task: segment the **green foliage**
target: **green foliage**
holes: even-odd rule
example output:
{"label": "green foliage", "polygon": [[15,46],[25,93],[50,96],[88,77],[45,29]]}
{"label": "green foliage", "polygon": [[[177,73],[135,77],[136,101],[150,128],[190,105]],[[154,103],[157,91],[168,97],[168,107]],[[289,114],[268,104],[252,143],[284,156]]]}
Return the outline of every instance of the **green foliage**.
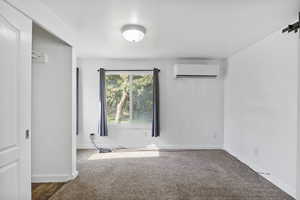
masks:
{"label": "green foliage", "polygon": [[[108,121],[110,122],[114,121],[116,116],[117,106],[120,102],[124,91],[129,96],[124,104],[122,109],[121,118],[121,122],[128,121],[130,120],[130,98],[132,98],[132,114],[131,119],[134,121],[139,121],[146,122],[152,119],[152,96],[153,92],[152,89],[153,79],[152,75],[139,75],[117,74],[110,75],[106,75],[106,97],[107,103]],[[132,91],[132,96],[130,96],[130,91]],[[132,75],[132,81],[130,80],[131,78]]]}
{"label": "green foliage", "polygon": [[[106,95],[108,119],[109,122],[114,121],[118,103],[120,102],[123,92],[124,91],[128,93],[129,87],[129,76],[127,75],[118,75],[112,74],[114,75],[106,75]],[[121,120],[124,121],[126,118],[126,114],[128,119],[129,115],[129,105],[128,101],[126,101],[124,107]]]}
{"label": "green foliage", "polygon": [[132,87],[133,105],[133,120],[144,121],[151,121],[152,117],[152,113],[153,93],[152,87],[153,83],[153,79],[152,75],[145,75],[143,76],[134,76],[133,79]]}
{"label": "green foliage", "polygon": [[129,89],[129,76],[127,75],[106,75],[106,94],[107,106],[110,108],[118,106],[116,105],[120,102],[124,89],[127,93]]}

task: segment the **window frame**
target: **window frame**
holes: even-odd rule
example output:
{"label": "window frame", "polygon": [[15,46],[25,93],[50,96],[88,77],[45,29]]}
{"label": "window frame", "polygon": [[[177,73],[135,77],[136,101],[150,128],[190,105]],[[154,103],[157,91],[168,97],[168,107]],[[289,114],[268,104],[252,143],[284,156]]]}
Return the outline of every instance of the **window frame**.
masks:
{"label": "window frame", "polygon": [[[130,120],[132,120],[133,114],[133,104],[132,91],[133,93],[132,86],[133,76],[136,75],[152,75],[153,77],[153,73],[151,72],[144,72],[146,71],[140,72],[136,71],[134,72],[126,71],[124,72],[107,72],[105,75],[105,76],[110,75],[118,75],[125,74],[129,76],[129,110]],[[151,130],[152,128],[152,122],[143,124],[144,123],[138,124],[133,124],[129,122],[117,123],[107,122],[108,128],[119,129],[136,129]]]}

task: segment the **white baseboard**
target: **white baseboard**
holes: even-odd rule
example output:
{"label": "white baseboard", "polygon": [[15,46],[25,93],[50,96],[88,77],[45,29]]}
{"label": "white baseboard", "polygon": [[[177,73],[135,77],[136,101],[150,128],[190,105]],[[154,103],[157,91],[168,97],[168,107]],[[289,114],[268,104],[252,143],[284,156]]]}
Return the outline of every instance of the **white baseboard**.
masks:
{"label": "white baseboard", "polygon": [[[285,192],[291,196],[296,199],[296,189],[287,184],[282,182],[280,179],[273,175],[260,174],[261,176],[265,178],[272,183]],[[239,160],[258,173],[261,172],[266,172],[268,171],[264,169],[256,164],[252,162],[248,161],[248,159],[238,157],[236,154],[225,149],[223,150],[225,151],[233,156],[237,159]]]}
{"label": "white baseboard", "polygon": [[150,145],[143,148],[150,149],[167,150],[197,150],[214,149],[223,149],[223,147],[222,146],[214,145],[160,145],[154,146]]}
{"label": "white baseboard", "polygon": [[52,174],[44,175],[32,175],[31,179],[32,183],[39,183],[56,182],[66,182],[75,179],[78,175],[78,171],[76,171],[71,174],[73,175],[59,174],[55,174],[57,175]]}
{"label": "white baseboard", "polygon": [[95,149],[95,147],[91,144],[77,144],[77,149]]}
{"label": "white baseboard", "polygon": [[72,175],[71,180],[75,179],[78,175],[79,173],[76,169],[73,173],[72,171]]}
{"label": "white baseboard", "polygon": [[[210,149],[223,149],[223,146],[221,145],[148,145],[146,146],[127,147],[130,148],[138,148],[153,149],[162,150],[166,149],[170,150],[174,149],[174,150],[178,149],[182,150],[184,149],[189,150],[193,150]],[[77,147],[77,149],[95,149],[95,147],[91,144],[78,144]]]}

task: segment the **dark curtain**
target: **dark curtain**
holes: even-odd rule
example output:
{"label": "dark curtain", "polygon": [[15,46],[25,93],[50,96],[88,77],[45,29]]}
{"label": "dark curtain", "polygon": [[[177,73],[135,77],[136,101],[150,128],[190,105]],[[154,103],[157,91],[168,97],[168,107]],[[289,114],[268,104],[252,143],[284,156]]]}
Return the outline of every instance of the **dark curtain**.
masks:
{"label": "dark curtain", "polygon": [[102,68],[100,68],[99,73],[100,80],[99,89],[99,96],[100,110],[98,128],[98,132],[100,136],[108,136],[107,124],[106,113],[106,102],[105,85],[105,70]]}
{"label": "dark curtain", "polygon": [[160,135],[160,125],[159,102],[159,72],[160,70],[156,68],[154,68],[153,75],[153,113],[152,130],[152,137],[159,137]]}
{"label": "dark curtain", "polygon": [[78,135],[79,131],[79,68],[76,68],[76,135]]}

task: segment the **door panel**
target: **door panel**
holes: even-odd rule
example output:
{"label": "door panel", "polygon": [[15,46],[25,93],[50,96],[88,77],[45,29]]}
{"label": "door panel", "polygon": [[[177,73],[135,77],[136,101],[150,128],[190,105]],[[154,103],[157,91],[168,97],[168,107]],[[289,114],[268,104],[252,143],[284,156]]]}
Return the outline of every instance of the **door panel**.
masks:
{"label": "door panel", "polygon": [[1,111],[0,120],[0,170],[0,181],[1,189],[0,195],[4,197],[0,199],[18,199],[18,183],[20,182],[20,178],[18,175],[18,168],[20,167],[19,152],[18,154],[20,148],[17,140],[19,123],[18,116],[18,97],[19,89],[17,80],[18,80],[18,53],[20,33],[17,29],[7,22],[4,17],[0,16],[0,42],[1,46],[0,48],[2,53],[0,61],[0,90],[1,94],[0,103],[0,113]]}
{"label": "door panel", "polygon": [[0,132],[3,133],[11,133],[9,134],[0,134],[0,151],[4,149],[18,146],[17,141],[17,131],[18,127],[17,110],[18,105],[17,98],[17,94],[19,89],[17,85],[17,66],[18,54],[19,32],[12,26],[0,15],[0,38],[1,50],[0,71],[0,91],[6,95],[1,96],[0,101],[0,109],[1,113],[5,113],[5,115],[0,115],[0,123],[1,121]]}
{"label": "door panel", "polygon": [[0,189],[1,199],[10,200],[18,200],[19,189],[18,186],[19,181],[18,174],[18,168],[19,164],[15,162],[13,163],[11,163],[5,166],[0,168],[0,185],[1,185]]}
{"label": "door panel", "polygon": [[2,0],[0,0],[0,89],[1,96],[0,101],[0,200],[27,200],[31,199],[30,150],[30,138],[26,139],[25,134],[26,129],[30,129],[30,95],[31,53],[31,32],[32,22],[19,12]]}

